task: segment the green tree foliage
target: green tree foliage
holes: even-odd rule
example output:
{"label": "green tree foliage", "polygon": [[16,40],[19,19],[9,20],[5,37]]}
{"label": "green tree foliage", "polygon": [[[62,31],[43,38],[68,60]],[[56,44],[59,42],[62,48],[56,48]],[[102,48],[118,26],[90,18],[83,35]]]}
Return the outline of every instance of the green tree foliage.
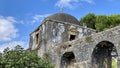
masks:
{"label": "green tree foliage", "polygon": [[8,48],[4,49],[3,53],[0,53],[0,68],[54,68],[53,65],[54,64],[51,64],[48,60],[44,58],[40,58],[37,56],[37,52],[35,51],[24,50],[21,46],[17,45],[19,46],[17,46],[13,49],[11,50]]}
{"label": "green tree foliage", "polygon": [[95,24],[96,16],[93,14],[89,14],[85,16],[86,17],[81,18],[80,22],[82,22],[79,24],[83,26],[83,24],[88,25],[86,26],[94,29],[97,29],[95,28]]}
{"label": "green tree foliage", "polygon": [[100,16],[96,16],[96,22],[95,26],[97,31],[101,31],[105,30],[109,28],[111,23],[109,21],[107,16],[103,15],[98,15]]}
{"label": "green tree foliage", "polygon": [[114,27],[118,25],[120,25],[120,15],[119,14],[117,15],[112,15],[108,16],[104,15],[97,15],[91,14],[87,14],[86,16],[80,19],[80,25],[84,24],[88,25],[86,26],[93,29],[96,29],[98,31],[103,31],[110,28]]}
{"label": "green tree foliage", "polygon": [[112,27],[116,26],[120,24],[120,15],[109,15],[111,16],[107,16],[109,17],[109,21],[110,21],[112,25],[110,26]]}

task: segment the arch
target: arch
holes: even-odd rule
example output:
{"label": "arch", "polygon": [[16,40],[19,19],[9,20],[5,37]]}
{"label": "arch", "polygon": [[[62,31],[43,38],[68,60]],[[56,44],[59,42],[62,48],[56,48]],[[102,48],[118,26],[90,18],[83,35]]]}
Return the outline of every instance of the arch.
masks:
{"label": "arch", "polygon": [[91,68],[112,68],[112,58],[116,58],[118,56],[116,48],[113,43],[112,43],[108,41],[102,41],[98,43],[94,49],[92,55],[92,65],[93,67]]}
{"label": "arch", "polygon": [[74,53],[72,52],[66,52],[62,55],[60,65],[60,68],[70,68],[70,66],[72,66],[74,62],[76,62]]}

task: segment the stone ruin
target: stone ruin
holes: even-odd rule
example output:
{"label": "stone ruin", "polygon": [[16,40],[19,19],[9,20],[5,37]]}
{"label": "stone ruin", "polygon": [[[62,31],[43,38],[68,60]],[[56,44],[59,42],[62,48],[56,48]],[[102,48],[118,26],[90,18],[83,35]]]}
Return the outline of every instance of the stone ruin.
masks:
{"label": "stone ruin", "polygon": [[120,26],[115,27],[105,31],[96,33],[96,30],[89,28],[88,28],[85,26],[81,26],[79,25],[79,21],[74,17],[68,14],[64,13],[57,13],[47,17],[42,21],[41,25],[36,28],[30,35],[30,38],[29,49],[33,50],[37,50],[38,54],[38,56],[43,57],[47,57],[54,65],[55,63],[55,68],[119,68],[120,66],[120,45]]}

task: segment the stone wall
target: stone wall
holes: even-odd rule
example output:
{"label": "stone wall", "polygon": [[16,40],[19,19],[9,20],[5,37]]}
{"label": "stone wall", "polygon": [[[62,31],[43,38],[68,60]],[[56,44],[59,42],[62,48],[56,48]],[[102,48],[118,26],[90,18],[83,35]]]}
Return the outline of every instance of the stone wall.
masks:
{"label": "stone wall", "polygon": [[[58,54],[59,53],[58,57],[60,58],[57,60],[61,60],[60,57],[66,52],[73,52],[75,56],[76,61],[77,63],[81,62],[85,62],[86,61],[91,60],[92,56],[92,53],[97,44],[102,41],[108,41],[112,43],[113,43],[117,50],[118,56],[119,58],[120,54],[120,26],[118,26],[116,27],[111,29],[101,32],[87,36],[81,38],[71,41],[60,44],[57,45],[60,45],[54,48],[54,49],[58,50],[59,48],[59,51],[55,52]],[[119,63],[120,63],[119,61],[118,59],[118,63]],[[119,66],[120,64],[118,64]],[[80,68],[82,68],[81,66]],[[89,66],[88,68],[90,68]],[[72,46],[69,46],[70,45]]]}
{"label": "stone wall", "polygon": [[[84,27],[74,24],[66,22],[59,21],[53,20],[45,19],[42,23],[35,31],[30,34],[30,48],[33,49],[31,50],[38,49],[38,55],[42,57],[44,54],[45,53],[51,51],[53,51],[52,47],[53,49],[56,45],[57,44],[69,41],[70,36],[71,32],[74,36],[74,34],[76,35],[75,39],[80,38],[84,36],[92,34],[96,32],[95,30],[85,27]],[[38,33],[38,39],[36,36]],[[53,59],[52,57],[51,59]],[[39,43],[36,43],[37,42]]]}

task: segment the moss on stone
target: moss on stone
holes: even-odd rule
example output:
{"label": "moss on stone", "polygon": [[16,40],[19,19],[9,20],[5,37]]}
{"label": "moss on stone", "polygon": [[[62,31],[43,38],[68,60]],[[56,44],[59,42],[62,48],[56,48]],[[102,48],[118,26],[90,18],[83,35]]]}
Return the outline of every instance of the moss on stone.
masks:
{"label": "moss on stone", "polygon": [[87,36],[85,39],[86,42],[92,42],[92,37],[91,36]]}
{"label": "moss on stone", "polygon": [[117,62],[113,59],[112,60],[112,68],[118,68],[118,67],[117,64],[118,66]]}
{"label": "moss on stone", "polygon": [[44,52],[44,58],[48,58],[50,54],[48,53],[50,52],[46,52],[45,54]]}

